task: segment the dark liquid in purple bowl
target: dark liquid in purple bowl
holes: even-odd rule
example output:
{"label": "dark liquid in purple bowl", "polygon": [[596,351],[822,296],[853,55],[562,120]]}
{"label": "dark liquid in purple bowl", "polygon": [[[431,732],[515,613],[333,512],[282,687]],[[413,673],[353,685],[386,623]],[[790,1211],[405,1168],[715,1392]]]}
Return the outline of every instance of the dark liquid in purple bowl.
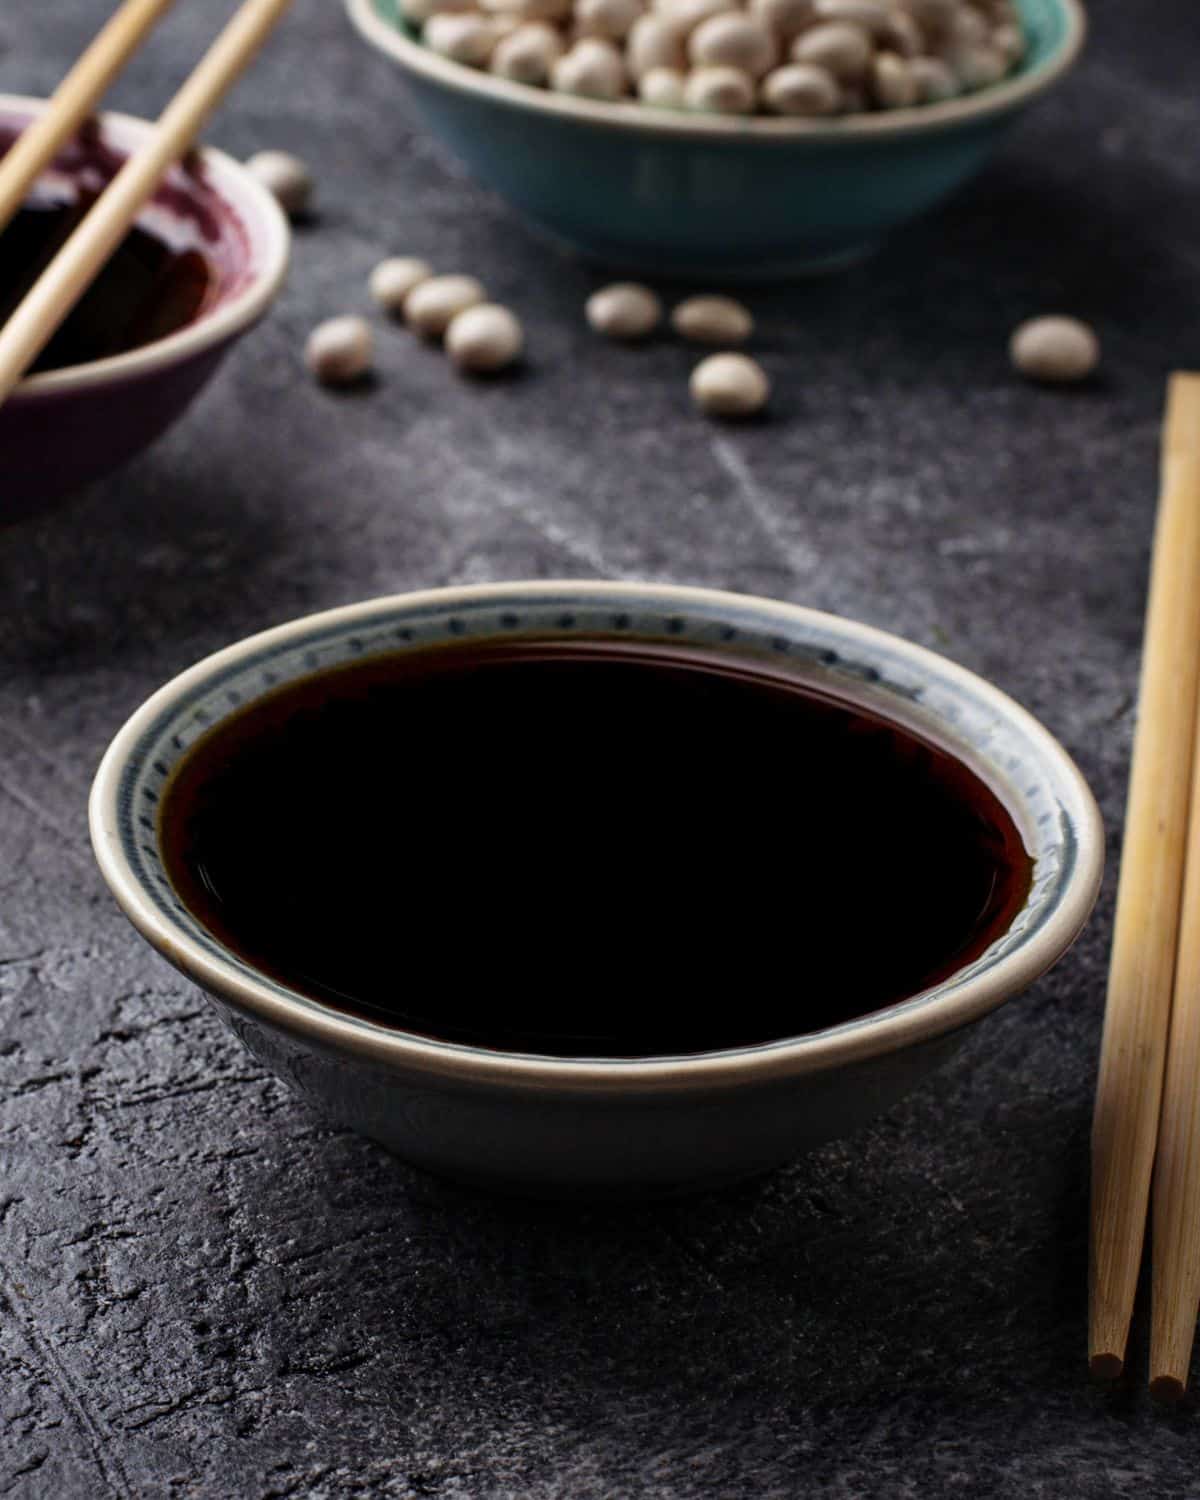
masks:
{"label": "dark liquid in purple bowl", "polygon": [[365,661],[284,687],[210,731],[186,756],[162,798],[159,840],[179,897],[223,944],[295,991],[391,1027],[491,1048],[565,1056],[683,1054],[759,1043],[826,1028],[909,997],[970,962],[1008,927],[1029,891],[1032,864],[1009,811],[971,768],[906,728],[791,682],[782,672],[694,649],[586,641],[465,645]]}
{"label": "dark liquid in purple bowl", "polygon": [[[194,321],[209,297],[214,270],[199,250],[174,248],[145,228],[134,226],[32,367],[33,372],[57,369],[120,354],[168,336]],[[69,203],[44,201],[22,208],[0,235],[0,326],[6,320],[84,216],[90,199]]]}

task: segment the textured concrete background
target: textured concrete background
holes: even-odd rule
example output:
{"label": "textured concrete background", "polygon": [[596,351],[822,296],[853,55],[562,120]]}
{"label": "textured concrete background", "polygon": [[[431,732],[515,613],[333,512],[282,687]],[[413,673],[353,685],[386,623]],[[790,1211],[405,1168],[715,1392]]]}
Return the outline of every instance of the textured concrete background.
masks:
{"label": "textured concrete background", "polygon": [[[580,326],[589,275],[548,255],[416,131],[391,68],[353,38],[335,0],[301,0],[287,29],[222,114],[211,138],[237,153],[282,144],[313,160],[322,186],[321,222],[298,236],[292,281],[276,311],[177,430],[136,464],[53,516],[0,536],[0,1494],[25,1496],[784,1497],[1200,1497],[1198,1417],[1154,1413],[1145,1396],[1141,1331],[1129,1386],[1111,1395],[1089,1387],[1083,1364],[1087,1139],[1112,894],[1071,956],[1030,994],[987,1022],[955,1065],[867,1133],[738,1192],[666,1207],[604,1212],[497,1202],[438,1185],[320,1121],[250,1063],[193,992],[134,937],[101,887],[85,839],[84,798],[97,757],[126,714],[166,676],[234,637],[306,611],[417,584],[551,574],[667,578],[762,592],[840,611],[901,632],[985,673],[1043,717],[1081,761],[1117,836],[1129,750],[1164,372],[1200,360],[1200,166],[1192,0],[1094,4],[1095,38],[1083,70],[1021,129],[979,185],[851,275],[753,298],[778,399],[770,422],[738,431],[705,425],[684,398],[690,355],[667,341],[639,352],[599,345]],[[315,318],[364,305],[363,276],[384,252],[414,252],[480,275],[527,320],[532,354],[524,376],[486,388],[463,385],[439,355],[383,329],[377,387],[342,398],[314,390],[301,374],[300,342]],[[1057,395],[1018,385],[1005,367],[1004,340],[1018,317],[1054,308],[1094,318],[1106,343],[1105,377],[1090,391]],[[46,93],[108,7],[94,0],[3,7],[0,88]],[[119,107],[153,112],[229,7],[187,0],[113,95]]]}

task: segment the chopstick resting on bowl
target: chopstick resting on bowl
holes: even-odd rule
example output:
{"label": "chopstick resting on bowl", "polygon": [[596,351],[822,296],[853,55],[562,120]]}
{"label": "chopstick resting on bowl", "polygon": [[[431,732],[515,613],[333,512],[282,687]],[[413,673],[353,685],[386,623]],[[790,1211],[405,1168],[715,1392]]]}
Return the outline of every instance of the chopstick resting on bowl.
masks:
{"label": "chopstick resting on bowl", "polygon": [[1200,794],[1195,794],[1198,690],[1200,686],[1200,374],[1176,373],[1170,383],[1139,700],[1093,1128],[1089,1354],[1093,1373],[1110,1379],[1122,1371],[1141,1260],[1151,1182],[1158,1154],[1155,1212],[1155,1349],[1152,1374],[1156,1394],[1182,1393],[1194,1333],[1200,1280],[1200,1087],[1195,1076],[1200,1040]]}
{"label": "chopstick resting on bowl", "polygon": [[[113,253],[171,166],[186,154],[212,110],[252,60],[292,0],[245,0],[162,114],[150,139],[128,158],[80,224],[0,330],[0,402],[1,406]],[[60,103],[57,94],[46,112],[74,108],[71,98]],[[142,16],[147,30],[153,17]]]}
{"label": "chopstick resting on bowl", "polygon": [[0,232],[14,216],[43,170],[50,164],[58,151],[86,120],[106,90],[174,0],[126,0],[97,35],[53,94],[46,108],[23,131],[0,161]]}

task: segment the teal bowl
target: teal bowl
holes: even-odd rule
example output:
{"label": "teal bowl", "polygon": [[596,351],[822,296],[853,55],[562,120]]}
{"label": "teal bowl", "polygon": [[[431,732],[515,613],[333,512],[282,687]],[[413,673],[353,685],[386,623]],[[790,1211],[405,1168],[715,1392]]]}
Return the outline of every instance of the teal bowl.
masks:
{"label": "teal bowl", "polygon": [[975,173],[1020,111],[1064,75],[1079,54],[1087,27],[1079,0],[1017,0],[1029,44],[1021,69],[999,84],[942,104],[819,121],[689,115],[635,104],[594,102],[514,83],[442,58],[421,44],[399,16],[396,0],[345,0],[354,24],[368,41],[400,65],[427,124],[487,186],[503,195],[535,225],[576,252],[614,268],[662,277],[769,280],[840,267],[868,255],[891,229],[927,210]]}

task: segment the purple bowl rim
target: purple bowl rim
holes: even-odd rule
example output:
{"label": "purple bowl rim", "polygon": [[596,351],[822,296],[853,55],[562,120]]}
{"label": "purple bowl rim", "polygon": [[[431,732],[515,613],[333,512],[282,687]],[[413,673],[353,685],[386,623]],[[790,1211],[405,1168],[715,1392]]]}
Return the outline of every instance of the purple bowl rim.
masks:
{"label": "purple bowl rim", "polygon": [[[233,157],[206,145],[197,151],[219,199],[236,213],[257,253],[249,284],[230,299],[176,332],[127,352],[29,376],[15,388],[12,401],[77,392],[114,382],[153,374],[222,345],[245,330],[262,315],[279,290],[288,266],[291,236],[287,220],[273,196]],[[153,129],[153,123],[122,112],[104,111],[97,116],[102,134],[123,154],[141,142]],[[47,107],[44,99],[4,92],[0,94],[0,122],[35,114]]]}

